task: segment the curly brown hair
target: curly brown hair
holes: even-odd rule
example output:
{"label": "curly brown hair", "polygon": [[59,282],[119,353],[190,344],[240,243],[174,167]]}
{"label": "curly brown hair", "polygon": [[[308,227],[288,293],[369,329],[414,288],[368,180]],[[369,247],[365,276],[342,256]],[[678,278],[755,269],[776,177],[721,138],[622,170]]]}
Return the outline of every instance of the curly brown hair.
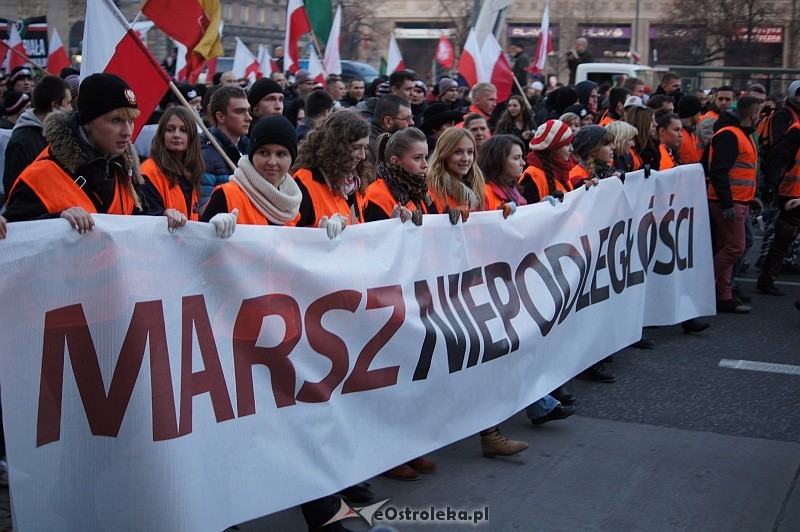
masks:
{"label": "curly brown hair", "polygon": [[[321,170],[333,188],[343,183],[350,173],[347,169],[352,166],[351,149],[351,143],[369,137],[369,125],[356,113],[348,110],[344,110],[333,113],[309,132],[300,144],[297,158],[289,173],[293,173],[302,168]],[[354,171],[361,180],[361,192],[365,192],[366,188],[373,179],[374,171],[372,164],[366,159],[359,162]]]}

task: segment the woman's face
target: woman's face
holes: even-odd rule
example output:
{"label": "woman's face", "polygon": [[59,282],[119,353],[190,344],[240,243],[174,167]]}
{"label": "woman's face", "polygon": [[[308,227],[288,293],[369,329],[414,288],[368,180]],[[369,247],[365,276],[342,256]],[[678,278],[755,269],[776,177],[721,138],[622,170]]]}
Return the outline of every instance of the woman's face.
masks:
{"label": "woman's face", "polygon": [[189,133],[183,120],[176,115],[172,115],[169,119],[165,126],[163,142],[168,151],[181,155],[185,153],[188,149],[189,137]]}
{"label": "woman's face", "polygon": [[571,129],[573,133],[577,133],[581,126],[581,122],[579,119],[575,119],[568,123],[568,124]]}
{"label": "woman's face", "polygon": [[600,147],[595,157],[600,161],[608,165],[612,164],[614,155],[614,143],[610,143]]}
{"label": "woman's face", "polygon": [[411,147],[402,157],[392,156],[390,161],[403,167],[408,172],[418,177],[424,178],[426,170],[428,166],[426,159],[428,152],[428,147],[426,142],[417,141],[413,143]]}
{"label": "woman's face", "polygon": [[465,137],[459,143],[454,151],[447,159],[446,163],[448,171],[452,174],[458,177],[463,177],[467,175],[474,161],[474,153],[475,149],[473,143],[470,139]]}
{"label": "woman's face", "polygon": [[348,170],[350,171],[354,170],[358,164],[362,161],[366,159],[366,150],[369,145],[369,138],[368,136],[351,143],[350,146],[351,159],[352,167]]}
{"label": "woman's face", "polygon": [[657,130],[657,123],[655,117],[653,117],[649,130],[650,134],[650,137],[657,140],[656,132]]}
{"label": "woman's face", "polygon": [[507,108],[510,116],[513,118],[519,117],[522,109],[520,104],[518,100],[514,99],[509,100]]}
{"label": "woman's face", "polygon": [[506,166],[505,170],[508,178],[513,179],[515,183],[522,174],[525,166],[522,150],[517,144],[513,144],[506,160]]}
{"label": "woman's face", "polygon": [[257,148],[253,155],[252,163],[257,172],[266,180],[276,187],[278,187],[287,173],[292,163],[291,155],[288,149],[282,145],[278,144],[267,144]]}
{"label": "woman's face", "polygon": [[565,161],[569,161],[573,152],[573,148],[571,143],[569,143],[559,148],[553,152],[554,158],[559,158]]}
{"label": "woman's face", "polygon": [[123,153],[130,143],[133,127],[134,120],[125,117],[121,109],[115,109],[104,114],[90,121],[87,128],[89,137],[93,147],[104,155],[118,155]]}

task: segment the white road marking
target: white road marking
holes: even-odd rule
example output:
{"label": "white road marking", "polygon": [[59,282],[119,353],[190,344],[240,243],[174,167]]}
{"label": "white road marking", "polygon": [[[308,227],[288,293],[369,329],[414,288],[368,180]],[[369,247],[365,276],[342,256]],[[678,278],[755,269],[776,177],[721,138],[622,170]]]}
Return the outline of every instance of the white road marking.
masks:
{"label": "white road marking", "polygon": [[794,365],[772,363],[743,360],[720,359],[719,366],[734,369],[739,369],[783,374],[796,375],[800,376],[800,366]]}

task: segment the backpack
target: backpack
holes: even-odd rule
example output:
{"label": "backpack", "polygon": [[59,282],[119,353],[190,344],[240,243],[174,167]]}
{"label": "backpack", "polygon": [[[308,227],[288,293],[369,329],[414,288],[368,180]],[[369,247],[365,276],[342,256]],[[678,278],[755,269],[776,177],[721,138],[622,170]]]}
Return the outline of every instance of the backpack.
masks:
{"label": "backpack", "polygon": [[796,111],[787,105],[785,105],[771,113],[764,119],[760,121],[756,129],[758,146],[759,153],[765,158],[772,146],[780,140],[773,137],[773,121],[776,113],[781,109],[785,109],[790,112],[792,119],[792,123],[797,123],[800,119]]}

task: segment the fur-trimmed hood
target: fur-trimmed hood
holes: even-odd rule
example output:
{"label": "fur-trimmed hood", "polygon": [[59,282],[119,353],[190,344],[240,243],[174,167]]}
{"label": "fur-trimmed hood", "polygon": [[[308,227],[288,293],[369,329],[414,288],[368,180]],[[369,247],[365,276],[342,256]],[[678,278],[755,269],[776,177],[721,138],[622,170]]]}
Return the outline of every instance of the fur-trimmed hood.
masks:
{"label": "fur-trimmed hood", "polygon": [[50,155],[68,171],[73,174],[79,174],[83,168],[102,159],[106,163],[114,163],[119,165],[127,174],[130,170],[132,181],[136,185],[140,185],[144,182],[139,169],[140,164],[138,156],[132,144],[128,144],[123,154],[106,158],[95,153],[83,137],[77,119],[77,113],[66,110],[59,110],[49,114],[44,123],[43,134],[50,148]]}

